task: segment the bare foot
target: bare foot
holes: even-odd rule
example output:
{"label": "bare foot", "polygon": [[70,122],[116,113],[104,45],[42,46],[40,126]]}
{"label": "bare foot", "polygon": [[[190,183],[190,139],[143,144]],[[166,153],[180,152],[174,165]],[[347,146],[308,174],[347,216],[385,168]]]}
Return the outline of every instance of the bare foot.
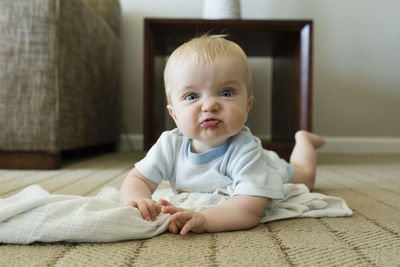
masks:
{"label": "bare foot", "polygon": [[317,149],[321,147],[325,144],[325,140],[320,136],[310,132],[304,130],[300,130],[296,132],[295,136],[296,140],[302,139],[306,139],[312,144],[315,149]]}

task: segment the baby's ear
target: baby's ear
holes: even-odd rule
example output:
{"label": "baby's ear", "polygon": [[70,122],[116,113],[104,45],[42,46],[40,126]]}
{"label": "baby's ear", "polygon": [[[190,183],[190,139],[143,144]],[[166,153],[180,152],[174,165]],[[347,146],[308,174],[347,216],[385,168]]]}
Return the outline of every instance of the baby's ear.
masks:
{"label": "baby's ear", "polygon": [[172,105],[167,105],[167,108],[170,116],[175,120],[176,118],[173,107]]}
{"label": "baby's ear", "polygon": [[247,112],[249,112],[252,106],[254,98],[253,96],[250,96],[248,100]]}

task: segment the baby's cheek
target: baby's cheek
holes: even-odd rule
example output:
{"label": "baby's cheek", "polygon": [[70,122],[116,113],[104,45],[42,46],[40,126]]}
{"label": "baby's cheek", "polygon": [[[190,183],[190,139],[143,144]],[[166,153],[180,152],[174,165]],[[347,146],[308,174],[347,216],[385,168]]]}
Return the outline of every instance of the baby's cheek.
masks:
{"label": "baby's cheek", "polygon": [[231,127],[237,131],[240,131],[243,126],[246,122],[247,118],[247,115],[242,112],[239,112],[235,113],[231,113]]}
{"label": "baby's cheek", "polygon": [[233,117],[234,115],[236,119],[237,118],[238,121],[245,121],[247,117],[247,113],[245,109],[240,108],[236,108],[236,109],[232,111]]}
{"label": "baby's cheek", "polygon": [[196,133],[196,124],[194,119],[188,116],[185,119],[179,120],[178,125],[177,125],[184,135],[191,138],[195,137]]}

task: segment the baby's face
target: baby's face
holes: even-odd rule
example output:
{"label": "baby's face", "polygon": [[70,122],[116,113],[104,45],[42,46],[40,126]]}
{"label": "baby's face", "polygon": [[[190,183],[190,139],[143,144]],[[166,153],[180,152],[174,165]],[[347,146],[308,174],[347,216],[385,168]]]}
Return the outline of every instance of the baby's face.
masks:
{"label": "baby's face", "polygon": [[214,64],[196,64],[191,60],[186,61],[172,70],[169,75],[169,83],[168,87],[171,103],[168,107],[169,112],[180,130],[188,137],[192,139],[192,150],[195,152],[203,152],[209,149],[223,144],[229,137],[234,135],[241,130],[247,119],[253,98],[248,95],[246,87],[246,83],[245,68],[240,60],[233,56],[227,56],[215,59]]}

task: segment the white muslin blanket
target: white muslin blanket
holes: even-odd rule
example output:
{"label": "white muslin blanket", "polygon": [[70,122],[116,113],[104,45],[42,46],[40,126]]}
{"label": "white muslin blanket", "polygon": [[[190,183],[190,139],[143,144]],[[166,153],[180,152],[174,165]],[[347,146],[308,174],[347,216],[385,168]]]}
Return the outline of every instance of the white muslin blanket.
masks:
{"label": "white muslin blanket", "polygon": [[[67,195],[51,194],[38,185],[33,185],[12,196],[4,199],[0,199],[0,243],[28,244],[36,241],[47,242],[67,241],[72,242],[110,242],[124,240],[149,238],[160,234],[168,229],[169,221],[169,215],[160,213],[155,222],[142,220],[140,213],[136,208],[123,206],[119,203],[119,191],[112,187],[104,187],[96,196],[90,197]],[[271,200],[266,209],[260,223],[281,219],[301,217],[329,217],[350,216],[352,212],[342,198],[328,196],[318,193],[310,193],[306,185],[284,184],[285,198],[282,200]],[[224,201],[229,197],[223,195],[196,193],[182,193],[175,196],[170,189],[156,190],[153,196],[155,200],[163,198],[180,207],[195,210],[201,210],[218,204]]]}

